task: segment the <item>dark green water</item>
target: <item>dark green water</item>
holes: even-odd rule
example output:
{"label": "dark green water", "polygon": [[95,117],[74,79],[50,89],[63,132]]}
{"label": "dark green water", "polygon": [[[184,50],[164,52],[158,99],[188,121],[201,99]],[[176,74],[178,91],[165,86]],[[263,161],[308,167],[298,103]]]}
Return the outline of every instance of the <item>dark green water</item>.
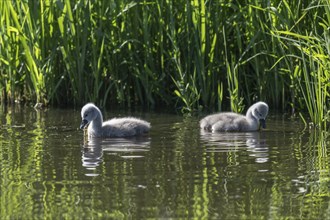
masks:
{"label": "dark green water", "polygon": [[[2,108],[0,110],[0,151],[1,181],[0,185],[1,219],[110,219],[177,218],[202,219],[329,219],[330,213],[330,138],[325,132],[303,131],[303,127],[299,120],[288,120],[284,117],[270,115],[268,121],[268,129],[261,132],[243,133],[201,133],[198,124],[198,117],[188,118],[175,115],[154,113],[132,114],[152,122],[152,131],[148,137],[128,139],[113,139],[85,142],[82,131],[78,129],[80,122],[80,110],[56,110],[36,111],[31,108]],[[113,113],[108,112],[104,118],[115,117]],[[120,113],[115,116],[124,116],[128,114]]]}

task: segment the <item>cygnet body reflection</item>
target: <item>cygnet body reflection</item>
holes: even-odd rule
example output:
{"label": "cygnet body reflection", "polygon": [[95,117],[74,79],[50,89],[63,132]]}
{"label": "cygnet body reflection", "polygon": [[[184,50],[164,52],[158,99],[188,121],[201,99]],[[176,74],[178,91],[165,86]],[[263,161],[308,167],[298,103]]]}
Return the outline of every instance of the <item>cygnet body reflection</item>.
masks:
{"label": "cygnet body reflection", "polygon": [[262,163],[267,162],[269,158],[268,147],[266,140],[262,137],[264,133],[256,132],[241,132],[219,133],[212,133],[201,129],[201,140],[203,145],[207,147],[207,152],[231,152],[236,151],[245,150],[249,152],[249,156],[254,157],[257,163]]}
{"label": "cygnet body reflection", "polygon": [[105,155],[118,156],[122,158],[139,158],[143,157],[145,152],[149,151],[150,147],[150,137],[134,137],[130,138],[116,138],[100,139],[96,138],[94,139],[90,139],[83,144],[82,149],[82,166],[90,171],[84,175],[90,176],[94,176],[99,175],[97,169],[98,166],[105,161],[104,157]]}

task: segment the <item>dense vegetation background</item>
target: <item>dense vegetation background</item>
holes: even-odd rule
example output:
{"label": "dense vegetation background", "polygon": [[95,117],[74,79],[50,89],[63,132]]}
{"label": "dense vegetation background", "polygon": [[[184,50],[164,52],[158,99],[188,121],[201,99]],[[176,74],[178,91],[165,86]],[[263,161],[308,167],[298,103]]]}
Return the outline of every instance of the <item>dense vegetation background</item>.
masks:
{"label": "dense vegetation background", "polygon": [[248,0],[243,1],[227,0],[146,0],[142,1],[122,0],[42,0],[38,1],[16,0],[1,0],[0,5],[0,82],[1,98],[2,102],[26,101],[41,102],[56,105],[80,105],[91,100],[101,105],[119,104],[128,107],[136,106],[177,108],[183,111],[203,110],[214,111],[229,106],[233,110],[239,112],[255,101],[264,100],[276,109],[300,109],[308,111],[313,121],[317,123],[326,121],[330,100],[329,90],[330,82],[329,66],[330,36],[330,4],[328,0],[274,0],[270,1]]}

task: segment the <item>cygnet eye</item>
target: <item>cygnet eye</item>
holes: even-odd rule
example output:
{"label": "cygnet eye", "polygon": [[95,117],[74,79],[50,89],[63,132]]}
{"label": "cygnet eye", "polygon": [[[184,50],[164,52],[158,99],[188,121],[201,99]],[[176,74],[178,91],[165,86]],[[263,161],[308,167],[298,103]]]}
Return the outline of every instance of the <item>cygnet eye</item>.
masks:
{"label": "cygnet eye", "polygon": [[89,115],[86,113],[85,112],[84,117],[87,117]]}

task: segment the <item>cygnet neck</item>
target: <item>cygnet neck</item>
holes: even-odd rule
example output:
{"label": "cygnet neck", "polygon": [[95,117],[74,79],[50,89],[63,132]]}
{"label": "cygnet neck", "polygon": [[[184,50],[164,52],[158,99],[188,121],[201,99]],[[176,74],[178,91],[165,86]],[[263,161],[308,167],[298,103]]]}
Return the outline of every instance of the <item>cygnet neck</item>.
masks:
{"label": "cygnet neck", "polygon": [[103,118],[101,113],[99,109],[97,107],[96,109],[96,116],[91,122],[91,126],[93,129],[94,130],[101,130],[103,122]]}
{"label": "cygnet neck", "polygon": [[256,117],[252,114],[253,110],[253,109],[254,108],[250,107],[247,112],[246,114],[246,118],[249,120],[256,121],[258,121]]}

